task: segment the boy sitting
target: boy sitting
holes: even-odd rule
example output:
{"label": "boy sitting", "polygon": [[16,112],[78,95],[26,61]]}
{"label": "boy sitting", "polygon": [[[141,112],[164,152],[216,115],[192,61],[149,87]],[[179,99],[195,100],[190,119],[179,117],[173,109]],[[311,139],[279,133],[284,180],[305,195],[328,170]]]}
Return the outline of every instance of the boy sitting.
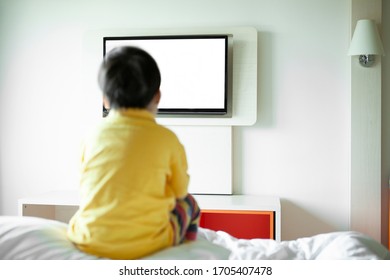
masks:
{"label": "boy sitting", "polygon": [[118,47],[107,54],[99,70],[99,84],[102,91],[105,108],[110,108],[109,114],[103,121],[86,139],[83,147],[82,156],[80,190],[80,207],[69,223],[68,237],[78,248],[90,254],[113,259],[137,259],[162,249],[195,239],[199,220],[199,207],[194,199],[188,192],[189,177],[187,173],[187,162],[184,148],[174,133],[166,128],[156,123],[155,116],[161,96],[160,89],[161,78],[159,69],[154,59],[146,51],[133,47]]}

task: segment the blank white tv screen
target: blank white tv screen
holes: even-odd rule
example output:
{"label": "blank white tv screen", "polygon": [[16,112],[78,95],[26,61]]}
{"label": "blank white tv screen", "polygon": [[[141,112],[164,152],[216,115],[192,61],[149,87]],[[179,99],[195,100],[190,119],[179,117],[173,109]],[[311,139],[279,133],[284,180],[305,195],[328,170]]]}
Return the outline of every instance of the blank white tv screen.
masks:
{"label": "blank white tv screen", "polygon": [[158,112],[158,116],[200,116],[223,117],[231,117],[231,78],[231,65],[232,46],[231,35],[170,35],[168,36],[144,36],[122,37],[103,37],[103,56],[117,46],[135,46],[143,49],[153,56],[159,67],[161,74],[161,99]]}

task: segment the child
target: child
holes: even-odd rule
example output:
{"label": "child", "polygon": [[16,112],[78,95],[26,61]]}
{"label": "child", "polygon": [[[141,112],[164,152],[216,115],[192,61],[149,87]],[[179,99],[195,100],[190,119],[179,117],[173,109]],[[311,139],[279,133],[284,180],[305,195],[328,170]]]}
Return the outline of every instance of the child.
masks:
{"label": "child", "polygon": [[189,177],[187,173],[187,162],[184,149],[175,134],[166,128],[156,123],[155,116],[161,95],[160,90],[160,74],[156,61],[146,52],[136,47],[118,47],[107,54],[100,68],[99,75],[99,84],[103,92],[105,108],[110,108],[110,113],[98,127],[86,140],[83,147],[80,189],[80,207],[69,223],[68,237],[80,249],[90,254],[113,259],[138,259],[165,248],[179,244],[187,240],[194,240],[196,236],[200,212],[197,203],[188,192]]}

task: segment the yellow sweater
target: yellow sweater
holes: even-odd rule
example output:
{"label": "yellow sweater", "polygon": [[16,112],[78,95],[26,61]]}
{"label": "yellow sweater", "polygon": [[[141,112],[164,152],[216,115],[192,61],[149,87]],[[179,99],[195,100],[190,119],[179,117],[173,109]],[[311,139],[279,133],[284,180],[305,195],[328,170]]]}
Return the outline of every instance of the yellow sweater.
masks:
{"label": "yellow sweater", "polygon": [[187,194],[189,177],[187,173],[187,162],[184,149],[174,133],[155,122],[154,116],[145,110],[128,109],[130,110],[111,111],[109,115],[86,140],[83,147],[80,189],[80,208],[71,220],[68,229],[68,238],[84,251],[99,256],[115,259],[136,259],[172,245],[173,241],[173,233],[170,223],[170,212],[174,207],[176,198],[182,198]]}

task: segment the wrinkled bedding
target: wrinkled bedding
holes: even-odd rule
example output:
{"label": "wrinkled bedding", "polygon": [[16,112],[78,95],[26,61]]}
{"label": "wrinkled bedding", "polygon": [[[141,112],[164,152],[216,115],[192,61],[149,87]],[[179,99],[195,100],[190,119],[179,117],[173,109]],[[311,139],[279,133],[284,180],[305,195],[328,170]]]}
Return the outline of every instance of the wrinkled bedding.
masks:
{"label": "wrinkled bedding", "polygon": [[[216,260],[230,259],[251,260],[282,260],[343,259],[390,259],[390,252],[378,242],[365,235],[355,232],[333,232],[295,240],[278,242],[273,240],[257,239],[248,240],[235,238],[227,233],[200,228],[198,240],[166,249],[146,257],[143,259],[192,260],[203,260],[207,259]],[[85,253],[77,249],[66,237],[67,224],[56,221],[32,217],[8,216],[0,216],[0,259],[7,260],[17,259],[22,260],[76,260],[81,259],[96,260],[100,258]]]}
{"label": "wrinkled bedding", "polygon": [[203,229],[201,234],[203,238],[213,243],[228,249],[231,252],[228,259],[249,260],[349,260],[390,260],[390,251],[377,241],[361,233],[351,231],[326,233],[304,238],[300,238],[295,240],[278,242],[274,240],[258,239],[254,239],[248,240],[235,238],[225,232],[220,231],[216,232],[211,230]]}
{"label": "wrinkled bedding", "polygon": [[[0,259],[5,260],[92,260],[103,259],[92,255],[87,254],[77,249],[66,237],[67,224],[56,221],[33,217],[5,216],[0,216]],[[196,260],[211,259],[228,259],[231,251],[218,245],[212,243],[200,237],[197,241],[166,249],[146,257],[143,259],[165,259],[169,260],[192,259]]]}

